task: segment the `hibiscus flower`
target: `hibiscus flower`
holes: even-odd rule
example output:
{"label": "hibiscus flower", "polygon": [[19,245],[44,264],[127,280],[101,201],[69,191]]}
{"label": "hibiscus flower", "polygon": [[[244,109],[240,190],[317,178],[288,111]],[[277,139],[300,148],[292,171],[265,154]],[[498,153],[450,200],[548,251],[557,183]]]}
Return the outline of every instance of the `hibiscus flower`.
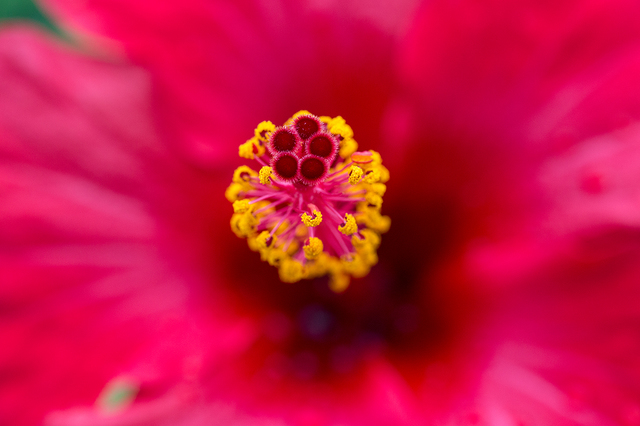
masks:
{"label": "hibiscus flower", "polygon": [[[93,34],[78,53],[22,26],[0,31],[0,123],[2,196],[2,338],[0,420],[10,424],[198,424],[384,425],[449,424],[632,424],[640,420],[639,390],[637,190],[638,128],[638,5],[625,1],[580,3],[430,2],[420,8],[406,37],[401,37],[406,15],[351,2],[340,15],[319,5],[250,2],[229,4],[194,1],[166,4],[110,1],[46,3],[63,22]],[[345,116],[361,146],[379,151],[391,173],[383,208],[393,222],[378,251],[379,263],[339,295],[329,289],[326,278],[282,284],[276,272],[230,231],[231,206],[223,197],[234,167],[242,163],[236,151],[263,119],[280,123],[302,108],[319,115]]]}

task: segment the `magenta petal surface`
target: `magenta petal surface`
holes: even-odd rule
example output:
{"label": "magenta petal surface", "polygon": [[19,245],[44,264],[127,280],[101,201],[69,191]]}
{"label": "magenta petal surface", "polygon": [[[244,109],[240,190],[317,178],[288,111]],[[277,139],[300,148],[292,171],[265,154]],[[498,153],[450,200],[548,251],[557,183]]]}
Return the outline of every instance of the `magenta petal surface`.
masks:
{"label": "magenta petal surface", "polygon": [[[77,51],[24,27],[3,27],[0,32],[0,225],[0,423],[63,425],[440,425],[634,425],[640,420],[639,257],[640,103],[638,5],[631,1],[429,1],[420,7],[406,37],[401,33],[413,4],[347,2],[338,12],[326,2],[133,2],[97,0],[47,2],[48,7],[86,36]],[[344,115],[364,145],[381,151],[391,171],[384,209],[394,221],[379,250],[379,265],[340,296],[330,292],[322,279],[293,285],[279,282],[275,273],[230,232],[225,190],[238,149],[261,120],[280,121],[303,108],[322,115]],[[128,398],[114,398],[113,389],[130,393]]]}
{"label": "magenta petal surface", "polygon": [[[637,2],[621,0],[615,2],[595,1],[580,2],[562,1],[552,5],[541,1],[528,1],[510,5],[505,2],[465,1],[457,5],[443,1],[430,2],[424,5],[405,45],[401,65],[406,80],[419,87],[430,113],[448,116],[458,122],[498,129],[549,143],[587,137],[623,124],[640,113],[640,105],[634,95],[638,89],[637,81],[632,77],[637,66],[639,31],[635,22],[640,10]],[[537,120],[533,123],[525,123],[533,118]]]}
{"label": "magenta petal surface", "polygon": [[[183,342],[167,350],[152,350],[156,357],[169,363],[179,351],[189,351],[200,344],[191,331],[175,332],[193,323],[188,312],[189,288],[170,262],[163,258],[164,233],[150,205],[160,208],[168,190],[156,181],[166,170],[167,158],[159,146],[150,115],[148,77],[142,70],[122,64],[92,59],[53,43],[45,36],[31,29],[5,27],[0,35],[0,141],[0,178],[2,199],[0,233],[2,244],[0,263],[2,312],[0,361],[3,379],[0,388],[0,422],[7,424],[36,424],[50,409],[92,403],[106,382],[128,370],[132,359],[150,350],[150,342],[173,334]],[[157,366],[149,365],[151,379],[158,380]],[[174,285],[170,276],[183,284]]]}
{"label": "magenta petal surface", "polygon": [[[427,175],[426,197],[417,201],[420,213],[390,212],[404,224],[432,216],[442,224],[414,235],[425,240],[442,226],[466,245],[449,256],[465,258],[460,263],[454,262],[457,272],[488,292],[494,326],[483,327],[494,348],[474,397],[444,416],[455,424],[632,424],[638,417],[637,324],[640,308],[635,295],[639,290],[630,278],[638,275],[638,226],[635,205],[638,188],[636,173],[640,149],[637,143],[640,86],[637,77],[639,34],[634,22],[640,12],[635,2],[526,2],[522,3],[469,1],[453,4],[435,1],[424,5],[406,41],[401,66],[406,89],[389,117],[389,129],[402,129],[398,163]],[[399,197],[410,197],[413,191],[405,188]]]}
{"label": "magenta petal surface", "polygon": [[295,111],[303,109],[355,118],[348,121],[361,129],[361,135],[375,144],[379,139],[377,128],[368,123],[380,123],[385,106],[393,86],[393,42],[405,26],[416,1],[402,1],[395,8],[384,2],[351,1],[340,5],[341,14],[322,2],[256,1],[229,2],[193,0],[181,2],[133,2],[107,0],[86,2],[51,1],[44,4],[84,33],[99,35],[113,47],[150,71],[157,91],[155,104],[165,133],[189,159],[206,167],[225,167],[228,158],[236,153],[236,146],[227,142],[241,139],[266,117],[281,123]]}

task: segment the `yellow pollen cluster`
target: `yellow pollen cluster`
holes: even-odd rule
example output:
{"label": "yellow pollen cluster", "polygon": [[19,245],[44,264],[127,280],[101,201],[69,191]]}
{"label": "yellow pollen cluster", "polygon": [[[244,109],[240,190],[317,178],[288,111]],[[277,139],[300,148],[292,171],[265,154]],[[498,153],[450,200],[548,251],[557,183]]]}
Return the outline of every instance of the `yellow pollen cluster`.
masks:
{"label": "yellow pollen cluster", "polygon": [[234,183],[244,184],[248,183],[251,177],[255,177],[257,175],[254,170],[247,166],[240,166],[234,171],[233,180]]}
{"label": "yellow pollen cluster", "polygon": [[267,135],[275,130],[276,126],[272,122],[268,121],[263,121],[257,126],[254,132],[255,138],[262,142],[267,142]]}
{"label": "yellow pollen cluster", "polygon": [[322,221],[322,213],[315,209],[312,211],[312,215],[307,214],[309,213],[304,213],[301,215],[301,219],[305,226],[310,227],[317,227]]}
{"label": "yellow pollen cluster", "polygon": [[355,185],[359,182],[362,177],[364,173],[362,169],[360,167],[356,166],[351,166],[351,168],[349,174],[349,182],[351,185]]}
{"label": "yellow pollen cluster", "polygon": [[[253,137],[239,146],[239,157],[256,162],[255,167],[241,166],[235,171],[225,196],[234,207],[230,225],[237,237],[246,238],[251,249],[260,253],[261,259],[278,269],[280,279],[287,283],[329,275],[329,288],[336,292],[346,291],[351,279],[365,276],[378,261],[377,249],[381,241],[381,234],[389,230],[390,218],[380,213],[389,175],[376,151],[359,151],[352,129],[342,117],[316,116],[307,111],[299,111],[279,127],[268,121],[263,121],[256,127]],[[319,178],[308,178],[318,172]]]}
{"label": "yellow pollen cluster", "polygon": [[346,215],[345,213],[345,219],[344,223],[339,226],[338,230],[345,235],[351,235],[357,232],[358,228],[356,222],[356,221],[353,215],[347,213]]}
{"label": "yellow pollen cluster", "polygon": [[268,231],[263,231],[256,237],[256,241],[258,245],[259,248],[267,248],[271,247],[275,243],[276,237],[271,237]]}
{"label": "yellow pollen cluster", "polygon": [[308,260],[313,260],[318,258],[323,251],[323,243],[319,238],[315,237],[310,237],[303,248],[305,256]]}
{"label": "yellow pollen cluster", "polygon": [[258,157],[264,155],[265,149],[259,142],[258,138],[254,137],[239,146],[239,156],[243,158],[249,159],[253,159],[257,156]]}
{"label": "yellow pollen cluster", "polygon": [[365,180],[367,183],[372,184],[379,182],[381,179],[381,173],[379,169],[373,169],[368,172],[365,176]]}
{"label": "yellow pollen cluster", "polygon": [[240,200],[237,200],[233,202],[233,208],[235,213],[244,213],[249,211],[250,209],[250,203],[248,199],[244,199]]}
{"label": "yellow pollen cluster", "polygon": [[264,166],[260,169],[259,174],[259,178],[260,182],[262,185],[266,185],[270,182],[270,178],[272,174],[272,168],[268,166]]}

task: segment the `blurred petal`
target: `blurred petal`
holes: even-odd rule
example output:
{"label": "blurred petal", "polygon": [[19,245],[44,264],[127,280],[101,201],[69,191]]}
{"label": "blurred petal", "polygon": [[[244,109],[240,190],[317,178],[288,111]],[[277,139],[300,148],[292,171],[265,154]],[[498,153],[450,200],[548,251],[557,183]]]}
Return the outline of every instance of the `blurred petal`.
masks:
{"label": "blurred petal", "polygon": [[[633,71],[640,32],[635,22],[640,10],[637,2],[622,0],[613,2],[596,0],[585,2],[566,1],[551,3],[539,1],[511,3],[500,1],[480,1],[470,0],[454,4],[442,1],[431,2],[425,5],[404,48],[402,67],[406,80],[417,87],[425,100],[428,113],[454,124],[499,130],[503,135],[528,139],[533,134],[538,143],[543,136],[550,142],[548,133],[551,129],[549,119],[558,120],[571,113],[573,117],[567,121],[569,136],[575,140],[609,129],[629,114],[636,117],[640,111],[638,97],[633,95],[639,88]],[[541,109],[545,112],[529,127],[527,121]],[[553,111],[546,105],[553,101]]]}
{"label": "blurred petal", "polygon": [[[303,109],[313,110],[322,115],[341,115],[360,128],[360,138],[371,141],[370,147],[379,142],[378,127],[390,92],[393,87],[392,66],[394,33],[372,19],[359,18],[381,8],[386,13],[372,13],[395,21],[407,20],[393,15],[406,8],[391,8],[395,13],[388,13],[384,2],[353,1],[339,14],[323,12],[321,8],[301,2],[283,1],[214,2],[195,0],[176,2],[132,2],[109,0],[86,2],[48,1],[54,11],[87,29],[115,40],[128,56],[151,71],[157,88],[156,102],[164,133],[192,160],[203,165],[225,167],[228,157],[236,155],[237,146],[260,121],[267,119],[283,121],[294,112]],[[416,2],[405,2],[408,10]]]}
{"label": "blurred petal", "polygon": [[[0,273],[3,277],[0,335],[9,350],[0,353],[3,380],[0,422],[36,422],[45,416],[50,425],[139,424],[197,424],[386,425],[443,424],[520,425],[632,424],[639,420],[638,305],[637,159],[639,6],[631,0],[564,2],[475,0],[424,3],[402,49],[399,64],[394,61],[409,2],[387,14],[385,3],[347,2],[341,15],[321,2],[219,2],[139,3],[98,0],[46,3],[61,16],[124,53],[120,59],[91,58],[28,30],[5,28],[0,35],[0,181],[2,185]],[[320,280],[291,285],[279,282],[274,271],[232,235],[223,194],[238,147],[261,119],[280,121],[302,107],[320,114],[344,115],[367,146],[389,152],[392,174],[384,209],[395,221],[381,248],[376,269],[338,296]],[[308,324],[321,316],[323,333],[310,333]]]}
{"label": "blurred petal", "polygon": [[141,337],[164,332],[161,320],[186,302],[186,288],[167,286],[166,274],[172,274],[170,265],[158,259],[159,230],[145,203],[156,191],[146,179],[147,175],[138,155],[156,155],[155,137],[145,104],[149,88],[142,70],[86,58],[54,44],[43,35],[25,28],[5,29],[0,35],[0,82],[1,88],[0,111],[2,203],[0,233],[3,243],[0,258],[2,317],[0,332],[4,343],[2,353],[2,423],[15,424],[34,422],[53,407],[92,402],[101,388],[145,343]]}

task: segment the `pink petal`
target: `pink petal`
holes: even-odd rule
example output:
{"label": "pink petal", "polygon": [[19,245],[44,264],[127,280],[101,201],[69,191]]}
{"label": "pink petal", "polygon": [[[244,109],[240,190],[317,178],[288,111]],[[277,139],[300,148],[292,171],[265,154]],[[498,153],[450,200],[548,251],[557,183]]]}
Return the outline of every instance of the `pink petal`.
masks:
{"label": "pink petal", "polygon": [[132,357],[158,336],[166,336],[173,325],[169,317],[184,318],[189,285],[174,285],[179,277],[169,262],[160,258],[161,236],[148,202],[159,195],[150,167],[141,163],[141,157],[161,159],[146,103],[148,84],[141,70],[80,56],[52,42],[34,30],[6,27],[0,35],[1,113],[0,180],[2,184],[0,275],[4,278],[0,293],[3,304],[0,334],[4,345],[0,355],[4,379],[0,388],[0,420],[6,424],[34,423],[52,408],[92,402],[106,382],[127,367]]}
{"label": "pink petal", "polygon": [[[513,2],[472,0],[454,4],[438,1],[426,4],[413,27],[404,50],[402,68],[406,80],[418,89],[428,111],[440,120],[456,125],[497,130],[508,137],[529,139],[529,132],[538,132],[550,123],[538,122],[529,129],[527,119],[548,102],[555,102],[555,109],[547,117],[557,119],[564,116],[563,108],[580,108],[569,123],[569,135],[574,141],[620,124],[627,114],[638,115],[640,106],[635,95],[640,88],[632,70],[635,54],[631,56],[640,37],[640,32],[635,22],[640,10],[637,2],[622,0],[613,2],[596,0],[584,2],[562,1],[552,5],[542,1]],[[598,91],[601,96],[609,96],[610,103],[601,98],[586,105],[576,105],[589,97],[596,98]],[[622,74],[614,70],[628,69]],[[527,132],[522,134],[524,125]]]}
{"label": "pink petal", "polygon": [[[163,132],[192,161],[207,166],[228,167],[228,158],[236,155],[237,147],[261,120],[283,121],[297,110],[306,109],[322,115],[344,115],[359,131],[358,136],[373,146],[379,141],[379,126],[393,82],[394,35],[381,29],[370,19],[360,19],[361,15],[383,17],[395,22],[406,21],[406,14],[375,12],[385,7],[385,3],[353,1],[338,12],[318,4],[312,7],[300,2],[263,2],[251,1],[228,3],[192,0],[184,2],[128,2],[124,1],[50,2],[52,8],[86,30],[99,33],[121,46],[130,58],[150,71],[157,89],[156,106]],[[409,10],[414,2],[406,2]]]}

